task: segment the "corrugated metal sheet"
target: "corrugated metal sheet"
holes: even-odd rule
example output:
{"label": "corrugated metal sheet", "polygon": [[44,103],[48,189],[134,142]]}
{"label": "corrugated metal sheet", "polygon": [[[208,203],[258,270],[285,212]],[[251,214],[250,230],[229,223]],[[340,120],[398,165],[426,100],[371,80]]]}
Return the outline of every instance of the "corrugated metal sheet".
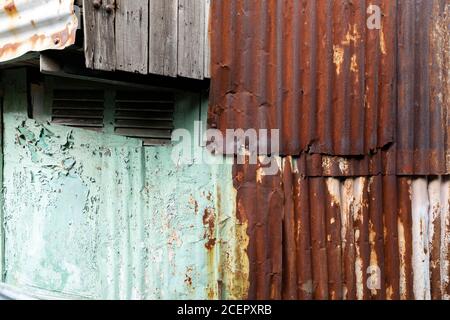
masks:
{"label": "corrugated metal sheet", "polygon": [[318,154],[309,154],[303,153],[299,158],[299,169],[304,175],[312,177],[316,176],[341,177],[368,176],[383,174],[384,175],[396,175],[400,176],[417,175],[447,175],[450,171],[450,161],[444,161],[446,154],[443,152],[437,156],[443,160],[437,162],[433,160],[433,155],[430,151],[430,156],[419,161],[414,157],[414,167],[406,167],[401,165],[405,160],[405,155],[397,151],[395,146],[386,150],[382,150],[370,156],[352,157],[348,157],[330,156]]}
{"label": "corrugated metal sheet", "polygon": [[30,51],[41,51],[49,49],[62,49],[74,43],[77,26],[78,22],[74,12],[73,0],[0,0],[0,62],[2,62],[14,59]]}
{"label": "corrugated metal sheet", "polygon": [[[299,172],[296,159],[288,158],[279,159],[280,170],[277,176],[261,176],[260,167],[247,165],[235,166],[234,173],[237,192],[237,214],[240,219],[248,221],[250,273],[249,298],[271,299],[450,299],[449,267],[450,259],[449,245],[450,241],[450,181],[448,177],[414,177],[376,176],[340,179],[319,177],[306,177]],[[375,266],[380,270],[380,288],[372,291],[366,284]]]}
{"label": "corrugated metal sheet", "polygon": [[[272,0],[256,1],[232,0],[212,2],[212,15],[212,83],[210,107],[210,126],[222,129],[280,129],[282,155],[316,154],[347,157],[350,163],[383,151],[389,151],[394,162],[394,169],[389,168],[400,174],[441,174],[450,172],[448,167],[449,147],[448,143],[450,104],[448,68],[450,47],[448,27],[450,19],[450,4],[447,0],[417,1],[397,1],[333,0],[315,1]],[[382,12],[381,30],[371,30],[366,27],[368,5],[380,5]]]}

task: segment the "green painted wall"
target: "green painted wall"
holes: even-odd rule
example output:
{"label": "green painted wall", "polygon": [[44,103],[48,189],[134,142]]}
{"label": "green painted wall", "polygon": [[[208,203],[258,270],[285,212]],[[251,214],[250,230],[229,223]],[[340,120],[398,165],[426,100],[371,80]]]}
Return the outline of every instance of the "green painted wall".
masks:
{"label": "green painted wall", "polygon": [[[248,287],[248,263],[245,252],[247,245],[246,226],[236,220],[234,209],[236,204],[230,165],[177,165],[171,160],[172,146],[142,147],[139,140],[40,123],[27,119],[26,74],[24,70],[6,71],[3,77],[5,85],[4,114],[4,182],[5,258],[6,283],[22,287],[43,289],[79,297],[117,299],[166,299],[243,298]],[[175,119],[176,126],[192,130],[193,121],[205,117],[206,101],[198,95],[180,95],[177,103]]]}
{"label": "green painted wall", "polygon": [[[3,92],[2,73],[0,70],[0,186],[3,186],[3,123],[2,119],[3,111]],[[3,192],[0,192],[0,281],[3,281],[4,277],[4,247],[3,216]]]}

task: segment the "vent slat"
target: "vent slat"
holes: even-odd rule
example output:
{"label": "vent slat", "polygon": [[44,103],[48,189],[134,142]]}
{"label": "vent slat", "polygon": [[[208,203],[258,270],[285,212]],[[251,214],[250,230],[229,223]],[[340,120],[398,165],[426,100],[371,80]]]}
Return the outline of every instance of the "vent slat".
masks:
{"label": "vent slat", "polygon": [[169,139],[171,138],[171,130],[146,129],[128,128],[117,128],[115,131],[116,134],[118,134],[130,137],[143,138]]}
{"label": "vent slat", "polygon": [[159,139],[143,138],[143,142],[144,146],[154,146],[163,145],[167,145],[171,143],[171,140],[169,139]]}
{"label": "vent slat", "polygon": [[103,101],[83,101],[65,100],[67,101],[61,100],[54,100],[53,104],[53,108],[56,109],[88,109],[103,110],[104,108]]}
{"label": "vent slat", "polygon": [[103,119],[95,119],[75,118],[53,118],[52,123],[63,125],[73,126],[80,127],[103,127]]}
{"label": "vent slat", "polygon": [[144,129],[148,128],[165,129],[173,129],[173,125],[172,121],[159,121],[137,120],[124,120],[116,119],[115,124],[116,128],[140,128]]}
{"label": "vent slat", "polygon": [[53,100],[72,101],[103,101],[104,99],[104,92],[101,90],[55,90],[53,93]]}
{"label": "vent slat", "polygon": [[167,111],[171,112],[175,109],[173,108],[173,104],[165,102],[163,103],[153,103],[155,102],[147,103],[137,103],[133,102],[127,103],[120,103],[116,102],[116,107],[117,109],[126,110],[130,109],[137,110],[154,110]]}
{"label": "vent slat", "polygon": [[131,110],[124,111],[120,110],[116,110],[116,119],[135,119],[140,120],[138,119],[145,120],[173,120],[173,114],[169,112],[164,112],[142,111],[129,111]]}
{"label": "vent slat", "polygon": [[104,90],[88,90],[76,89],[74,90],[54,90],[53,94],[52,117],[52,123],[59,125],[62,125],[91,130],[102,131],[103,126],[104,108]]}
{"label": "vent slat", "polygon": [[161,101],[163,102],[174,103],[174,97],[173,93],[167,92],[167,93],[147,91],[118,91],[116,94],[116,101],[119,102],[140,102],[138,101],[149,102]]}
{"label": "vent slat", "polygon": [[64,117],[83,118],[96,118],[103,119],[103,110],[97,110],[75,109],[54,109],[53,112],[53,116],[54,118],[59,117]]}
{"label": "vent slat", "polygon": [[116,93],[115,133],[131,137],[140,138],[144,140],[144,145],[154,145],[161,144],[164,140],[164,143],[170,143],[171,133],[174,127],[173,123],[174,103],[175,99],[173,93],[138,92],[128,91],[121,91]]}
{"label": "vent slat", "polygon": [[[114,121],[114,134],[140,139],[142,139],[144,145],[150,146],[170,143],[171,134],[174,127],[173,123],[174,105],[174,95],[171,93],[157,93],[149,91],[116,91],[115,110],[113,111]],[[104,127],[104,119],[105,115],[104,98],[105,95],[103,90],[77,90],[55,90],[53,94],[52,117],[52,123],[102,132]]]}

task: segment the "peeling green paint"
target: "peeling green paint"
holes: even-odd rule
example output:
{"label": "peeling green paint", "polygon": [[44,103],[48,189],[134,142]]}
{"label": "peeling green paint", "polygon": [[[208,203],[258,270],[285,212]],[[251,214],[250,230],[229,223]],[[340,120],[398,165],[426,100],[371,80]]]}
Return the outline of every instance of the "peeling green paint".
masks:
{"label": "peeling green paint", "polygon": [[[1,91],[0,98],[0,190],[4,190],[2,187],[3,185],[3,83],[2,79],[3,79],[2,73],[0,70],[0,93]],[[4,231],[3,227],[4,223],[3,214],[3,192],[1,191],[0,194],[0,282],[4,281],[4,266],[5,262],[4,257]]]}
{"label": "peeling green paint", "polygon": [[[246,225],[237,221],[235,213],[235,196],[230,165],[176,165],[171,161],[172,146],[142,147],[140,140],[40,123],[26,118],[26,81],[21,71],[9,74],[6,92],[4,120],[5,127],[4,210],[6,240],[5,251],[6,282],[10,285],[41,288],[49,291],[90,298],[123,299],[192,299],[243,298],[248,288],[248,261],[245,252],[247,246]],[[196,95],[179,96],[174,125],[192,130],[193,121],[205,117],[205,106]]]}

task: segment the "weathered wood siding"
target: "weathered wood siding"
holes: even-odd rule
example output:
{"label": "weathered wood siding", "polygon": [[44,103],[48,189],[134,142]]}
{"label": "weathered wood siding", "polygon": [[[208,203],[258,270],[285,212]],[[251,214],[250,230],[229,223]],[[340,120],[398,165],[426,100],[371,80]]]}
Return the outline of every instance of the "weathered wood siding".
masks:
{"label": "weathered wood siding", "polygon": [[109,71],[117,70],[145,74],[149,73],[174,77],[178,76],[196,79],[202,79],[209,76],[210,53],[208,32],[210,0],[104,0],[99,4],[98,0],[83,0],[83,6],[85,21],[85,44],[86,66],[93,69]]}

